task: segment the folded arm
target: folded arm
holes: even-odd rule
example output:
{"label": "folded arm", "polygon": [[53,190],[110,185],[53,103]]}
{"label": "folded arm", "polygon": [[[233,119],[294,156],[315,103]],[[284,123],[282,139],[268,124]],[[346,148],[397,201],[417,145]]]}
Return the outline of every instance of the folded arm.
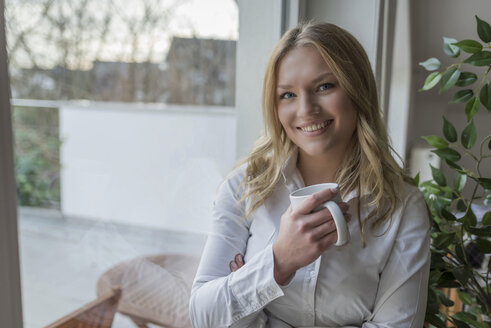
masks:
{"label": "folded arm", "polygon": [[237,254],[244,254],[249,236],[248,222],[244,219],[241,210],[237,206],[236,192],[230,181],[226,181],[219,189],[217,199],[214,205],[212,226],[193,285],[190,300],[190,316],[193,326],[201,328],[212,327],[265,327],[268,318],[262,309],[270,302],[284,294],[274,279],[273,270],[274,266],[272,249],[271,244],[247,261],[240,269],[230,273],[229,262]]}

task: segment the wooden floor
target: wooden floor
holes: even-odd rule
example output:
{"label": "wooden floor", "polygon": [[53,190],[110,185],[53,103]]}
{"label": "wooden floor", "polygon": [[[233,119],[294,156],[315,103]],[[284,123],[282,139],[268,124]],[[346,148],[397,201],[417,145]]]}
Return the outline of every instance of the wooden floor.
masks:
{"label": "wooden floor", "polygon": [[[105,271],[119,262],[143,255],[170,253],[201,254],[207,236],[192,233],[160,230],[123,225],[100,221],[64,218],[58,211],[41,209],[21,208],[19,212],[19,230],[24,328],[38,328],[46,325],[96,298],[95,288],[98,277]],[[124,316],[116,315],[113,327],[122,328],[136,327]]]}

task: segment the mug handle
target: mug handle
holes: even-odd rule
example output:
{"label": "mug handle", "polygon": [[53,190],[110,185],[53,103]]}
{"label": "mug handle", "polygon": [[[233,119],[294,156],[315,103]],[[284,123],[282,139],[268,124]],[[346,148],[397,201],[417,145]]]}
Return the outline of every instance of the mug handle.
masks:
{"label": "mug handle", "polygon": [[333,245],[337,246],[341,246],[349,242],[350,238],[350,235],[345,218],[337,203],[333,201],[328,201],[322,205],[327,208],[328,208],[335,222],[336,227],[337,231],[337,237],[338,235],[337,242]]}

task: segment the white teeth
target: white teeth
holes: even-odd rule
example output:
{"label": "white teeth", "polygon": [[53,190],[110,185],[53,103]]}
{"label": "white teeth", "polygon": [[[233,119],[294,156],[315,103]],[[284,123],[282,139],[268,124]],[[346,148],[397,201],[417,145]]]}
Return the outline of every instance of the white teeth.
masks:
{"label": "white teeth", "polygon": [[301,128],[303,130],[301,131],[309,132],[313,132],[321,129],[327,126],[328,122],[327,121],[319,124],[316,124],[309,126]]}

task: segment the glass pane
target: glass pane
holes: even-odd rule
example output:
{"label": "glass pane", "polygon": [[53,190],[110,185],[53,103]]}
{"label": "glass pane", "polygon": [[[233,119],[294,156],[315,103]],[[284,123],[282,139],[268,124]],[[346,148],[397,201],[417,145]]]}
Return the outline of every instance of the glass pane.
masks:
{"label": "glass pane", "polygon": [[[6,22],[13,118],[18,199],[24,326],[30,328],[45,326],[95,300],[100,300],[116,285],[124,291],[112,327],[137,327],[138,318],[164,326],[186,321],[188,307],[175,302],[187,302],[190,285],[206,236],[215,189],[235,162],[235,56],[238,33],[238,9],[235,0],[189,1],[155,0],[6,0]],[[112,312],[109,306],[104,313]]]}

